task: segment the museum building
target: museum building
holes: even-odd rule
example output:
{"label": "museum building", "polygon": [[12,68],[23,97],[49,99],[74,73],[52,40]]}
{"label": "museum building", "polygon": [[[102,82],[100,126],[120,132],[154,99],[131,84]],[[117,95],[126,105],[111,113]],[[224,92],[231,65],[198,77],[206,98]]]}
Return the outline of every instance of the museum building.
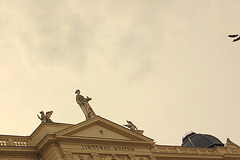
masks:
{"label": "museum building", "polygon": [[217,138],[211,135],[196,133],[192,132],[186,135],[182,140],[182,145],[180,146],[159,145],[154,142],[154,139],[150,138],[143,134],[143,130],[138,130],[136,126],[131,121],[127,121],[128,125],[120,125],[95,114],[88,102],[92,98],[80,96],[80,91],[76,90],[76,100],[86,117],[86,120],[77,124],[54,123],[50,118],[52,111],[45,114],[42,110],[41,116],[38,116],[42,122],[33,132],[30,136],[22,136],[0,135],[0,160],[240,160],[240,147],[228,139],[225,145]]}
{"label": "museum building", "polygon": [[191,133],[185,137],[182,146],[171,146],[155,144],[154,140],[144,135],[143,136],[143,131],[135,130],[131,130],[99,116],[96,116],[80,123],[76,124],[54,123],[42,122],[30,136],[20,136],[0,135],[0,160],[240,160],[240,147],[232,142],[228,139],[225,145],[220,142],[215,136]]}

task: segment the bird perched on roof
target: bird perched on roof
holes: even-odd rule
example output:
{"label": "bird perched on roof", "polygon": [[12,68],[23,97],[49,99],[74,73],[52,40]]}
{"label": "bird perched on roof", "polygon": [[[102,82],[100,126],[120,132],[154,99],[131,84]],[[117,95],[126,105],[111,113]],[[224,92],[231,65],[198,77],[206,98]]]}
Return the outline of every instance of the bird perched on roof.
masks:
{"label": "bird perched on roof", "polygon": [[232,38],[236,38],[232,41],[235,42],[237,41],[240,40],[240,35],[238,34],[234,34],[232,35],[228,35],[228,37]]}

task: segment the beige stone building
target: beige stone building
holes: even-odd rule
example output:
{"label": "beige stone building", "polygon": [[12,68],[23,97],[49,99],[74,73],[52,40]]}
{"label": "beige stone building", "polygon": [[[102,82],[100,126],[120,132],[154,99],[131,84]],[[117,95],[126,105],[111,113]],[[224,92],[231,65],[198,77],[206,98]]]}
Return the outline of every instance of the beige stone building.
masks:
{"label": "beige stone building", "polygon": [[[188,147],[159,145],[155,144],[154,140],[144,135],[142,131],[135,130],[131,130],[99,116],[96,116],[87,120],[77,124],[51,123],[42,122],[30,136],[22,136],[0,135],[0,160],[204,160],[240,160],[240,147],[229,140],[227,142],[224,146],[220,146],[214,145],[209,148],[196,147]],[[188,136],[189,143],[193,144],[194,137],[190,140]]]}

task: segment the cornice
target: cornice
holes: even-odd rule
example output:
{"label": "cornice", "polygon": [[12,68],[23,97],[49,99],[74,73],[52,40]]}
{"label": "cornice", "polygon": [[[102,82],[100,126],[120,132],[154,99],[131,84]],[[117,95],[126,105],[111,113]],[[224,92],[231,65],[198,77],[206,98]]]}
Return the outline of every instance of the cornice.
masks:
{"label": "cornice", "polygon": [[56,136],[56,140],[59,142],[71,142],[78,143],[93,144],[110,144],[114,145],[115,144],[130,145],[134,145],[139,146],[143,145],[145,146],[149,146],[149,147],[154,145],[156,143],[152,142],[143,141],[131,140],[114,139],[106,138],[100,138],[92,137],[74,136]]}
{"label": "cornice", "polygon": [[14,156],[12,155],[19,156],[32,156],[36,155],[38,151],[37,148],[30,146],[18,147],[20,146],[3,146],[5,147],[0,147],[0,155],[5,156]]}

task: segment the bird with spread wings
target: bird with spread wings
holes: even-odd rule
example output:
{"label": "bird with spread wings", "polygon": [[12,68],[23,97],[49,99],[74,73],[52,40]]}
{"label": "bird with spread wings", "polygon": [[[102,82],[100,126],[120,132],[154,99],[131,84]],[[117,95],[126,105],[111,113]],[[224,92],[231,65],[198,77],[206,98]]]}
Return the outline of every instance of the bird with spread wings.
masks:
{"label": "bird with spread wings", "polygon": [[234,42],[238,41],[239,39],[240,41],[240,34],[234,34],[232,35],[228,35],[228,37],[233,38],[234,38],[233,41]]}

